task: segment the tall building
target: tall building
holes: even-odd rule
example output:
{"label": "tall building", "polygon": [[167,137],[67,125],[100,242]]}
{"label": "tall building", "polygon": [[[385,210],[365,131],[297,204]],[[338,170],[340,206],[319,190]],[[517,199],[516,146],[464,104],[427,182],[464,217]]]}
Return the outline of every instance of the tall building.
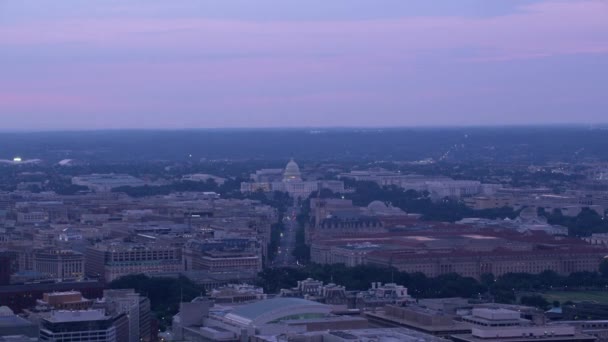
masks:
{"label": "tall building", "polygon": [[103,310],[88,310],[84,311],[53,311],[49,317],[41,319],[40,341],[57,342],[63,342],[67,341],[76,342],[92,341],[101,342],[120,342],[117,338],[117,328],[115,325],[115,318],[106,315]]}
{"label": "tall building", "polygon": [[104,306],[107,312],[112,315],[126,314],[129,322],[129,342],[148,342],[152,340],[152,334],[151,327],[152,317],[150,303],[148,298],[141,296],[132,289],[114,289],[112,290],[104,290],[104,298],[97,304]]}

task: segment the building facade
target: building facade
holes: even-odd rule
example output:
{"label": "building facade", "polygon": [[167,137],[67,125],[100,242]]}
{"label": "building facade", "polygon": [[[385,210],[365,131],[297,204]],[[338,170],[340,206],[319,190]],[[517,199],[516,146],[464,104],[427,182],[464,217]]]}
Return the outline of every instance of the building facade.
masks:
{"label": "building facade", "polygon": [[167,245],[154,243],[146,244],[120,243],[101,243],[87,249],[86,254],[85,272],[87,276],[101,279],[106,282],[110,282],[121,277],[132,274],[141,274],[172,273],[183,271],[182,256],[182,252],[181,248]]}
{"label": "building facade", "polygon": [[81,279],[84,275],[84,254],[71,250],[49,249],[37,251],[34,253],[33,264],[33,270],[41,273],[45,275],[49,278],[62,280],[71,279]]}

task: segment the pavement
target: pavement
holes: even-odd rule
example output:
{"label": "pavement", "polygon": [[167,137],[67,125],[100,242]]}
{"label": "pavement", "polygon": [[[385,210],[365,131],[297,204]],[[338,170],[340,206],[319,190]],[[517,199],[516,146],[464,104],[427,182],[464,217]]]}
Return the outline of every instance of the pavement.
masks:
{"label": "pavement", "polygon": [[281,234],[279,246],[277,254],[273,264],[274,267],[283,267],[296,266],[297,262],[296,258],[292,254],[296,244],[296,236],[298,228],[298,223],[296,219],[297,215],[297,208],[293,207],[288,210],[284,219],[285,227]]}

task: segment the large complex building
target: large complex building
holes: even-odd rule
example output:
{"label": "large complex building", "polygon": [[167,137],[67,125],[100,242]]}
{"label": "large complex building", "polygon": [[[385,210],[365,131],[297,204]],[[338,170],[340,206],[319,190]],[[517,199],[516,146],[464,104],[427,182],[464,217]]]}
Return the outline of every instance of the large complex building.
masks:
{"label": "large complex building", "polygon": [[0,286],[0,305],[4,305],[10,307],[13,311],[18,312],[33,307],[37,305],[37,301],[43,299],[45,293],[53,292],[78,291],[87,298],[101,298],[102,296],[104,285],[100,282],[96,280],[78,280],[80,281],[40,282],[36,283],[16,284]]}
{"label": "large complex building", "polygon": [[187,242],[184,248],[184,270],[204,270],[214,272],[261,271],[263,262],[260,245],[256,239],[226,239],[218,240],[214,239],[205,241],[193,240]]}
{"label": "large complex building", "polygon": [[33,264],[33,270],[41,273],[49,278],[62,280],[71,279],[81,279],[84,275],[84,254],[75,251],[69,250],[51,249],[39,250],[34,253]]}
{"label": "large complex building", "polygon": [[313,331],[325,331],[329,329],[342,329],[363,328],[367,327],[367,321],[362,317],[336,316],[331,314],[331,306],[299,298],[275,298],[261,300],[256,302],[235,307],[214,306],[206,299],[196,299],[190,303],[182,303],[179,313],[174,317],[170,339],[176,341],[257,341],[264,336],[287,334],[305,333]]}
{"label": "large complex building", "polygon": [[181,248],[173,247],[168,245],[152,243],[148,244],[124,243],[100,243],[94,246],[87,248],[85,269],[87,276],[102,279],[107,282],[110,282],[126,275],[143,273],[148,274],[178,272],[183,271],[182,252]]}
{"label": "large complex building", "polygon": [[360,207],[354,206],[351,200],[341,199],[329,199],[311,198],[310,204],[311,218],[307,231],[308,241],[312,240],[317,236],[324,238],[329,236],[340,235],[370,233],[383,233],[388,231],[393,228],[402,228],[416,223],[421,215],[407,213],[400,209],[389,204],[379,201],[373,201],[365,207]]}
{"label": "large complex building", "polygon": [[446,197],[457,198],[471,196],[482,194],[492,194],[502,186],[494,184],[483,184],[479,181],[465,180],[455,180],[448,177],[436,176],[428,176],[409,174],[404,174],[382,170],[368,170],[366,171],[352,171],[349,173],[340,174],[340,178],[352,179],[358,181],[367,181],[376,183],[380,186],[395,186],[407,190],[412,190],[420,192],[428,192],[432,199],[441,199]]}
{"label": "large complex building", "polygon": [[498,276],[508,273],[529,273],[538,274],[548,269],[564,275],[576,272],[588,271],[592,272],[597,271],[600,262],[608,253],[607,247],[589,245],[580,240],[571,238],[553,237],[543,233],[532,233],[522,234],[517,232],[484,230],[475,231],[465,228],[451,227],[451,229],[420,232],[373,234],[363,234],[329,238],[318,238],[311,244],[311,261],[322,264],[335,264],[340,263],[352,266],[364,264],[396,268],[401,271],[412,273],[420,272],[430,277],[451,273],[477,278],[483,274],[490,273]]}
{"label": "large complex building", "polygon": [[279,174],[279,169],[271,169],[261,170],[252,175],[253,182],[247,182],[241,183],[241,192],[248,193],[259,191],[268,192],[277,191],[286,192],[295,198],[307,198],[311,193],[316,192],[322,189],[328,189],[335,193],[344,193],[344,185],[343,181],[327,180],[307,181],[302,179],[301,173],[298,164],[292,159],[287,165],[285,169],[282,173],[282,179],[277,179]]}

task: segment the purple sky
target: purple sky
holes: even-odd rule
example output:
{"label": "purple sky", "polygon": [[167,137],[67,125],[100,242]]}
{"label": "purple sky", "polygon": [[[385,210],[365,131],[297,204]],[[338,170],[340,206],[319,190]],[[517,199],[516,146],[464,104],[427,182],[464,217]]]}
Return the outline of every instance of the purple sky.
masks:
{"label": "purple sky", "polygon": [[144,0],[52,0],[0,0],[0,130],[42,130],[51,129],[343,126],[398,126],[572,123],[608,123],[608,2],[601,0],[532,1],[516,0],[365,0],[237,0],[223,1],[189,0],[170,1]]}

